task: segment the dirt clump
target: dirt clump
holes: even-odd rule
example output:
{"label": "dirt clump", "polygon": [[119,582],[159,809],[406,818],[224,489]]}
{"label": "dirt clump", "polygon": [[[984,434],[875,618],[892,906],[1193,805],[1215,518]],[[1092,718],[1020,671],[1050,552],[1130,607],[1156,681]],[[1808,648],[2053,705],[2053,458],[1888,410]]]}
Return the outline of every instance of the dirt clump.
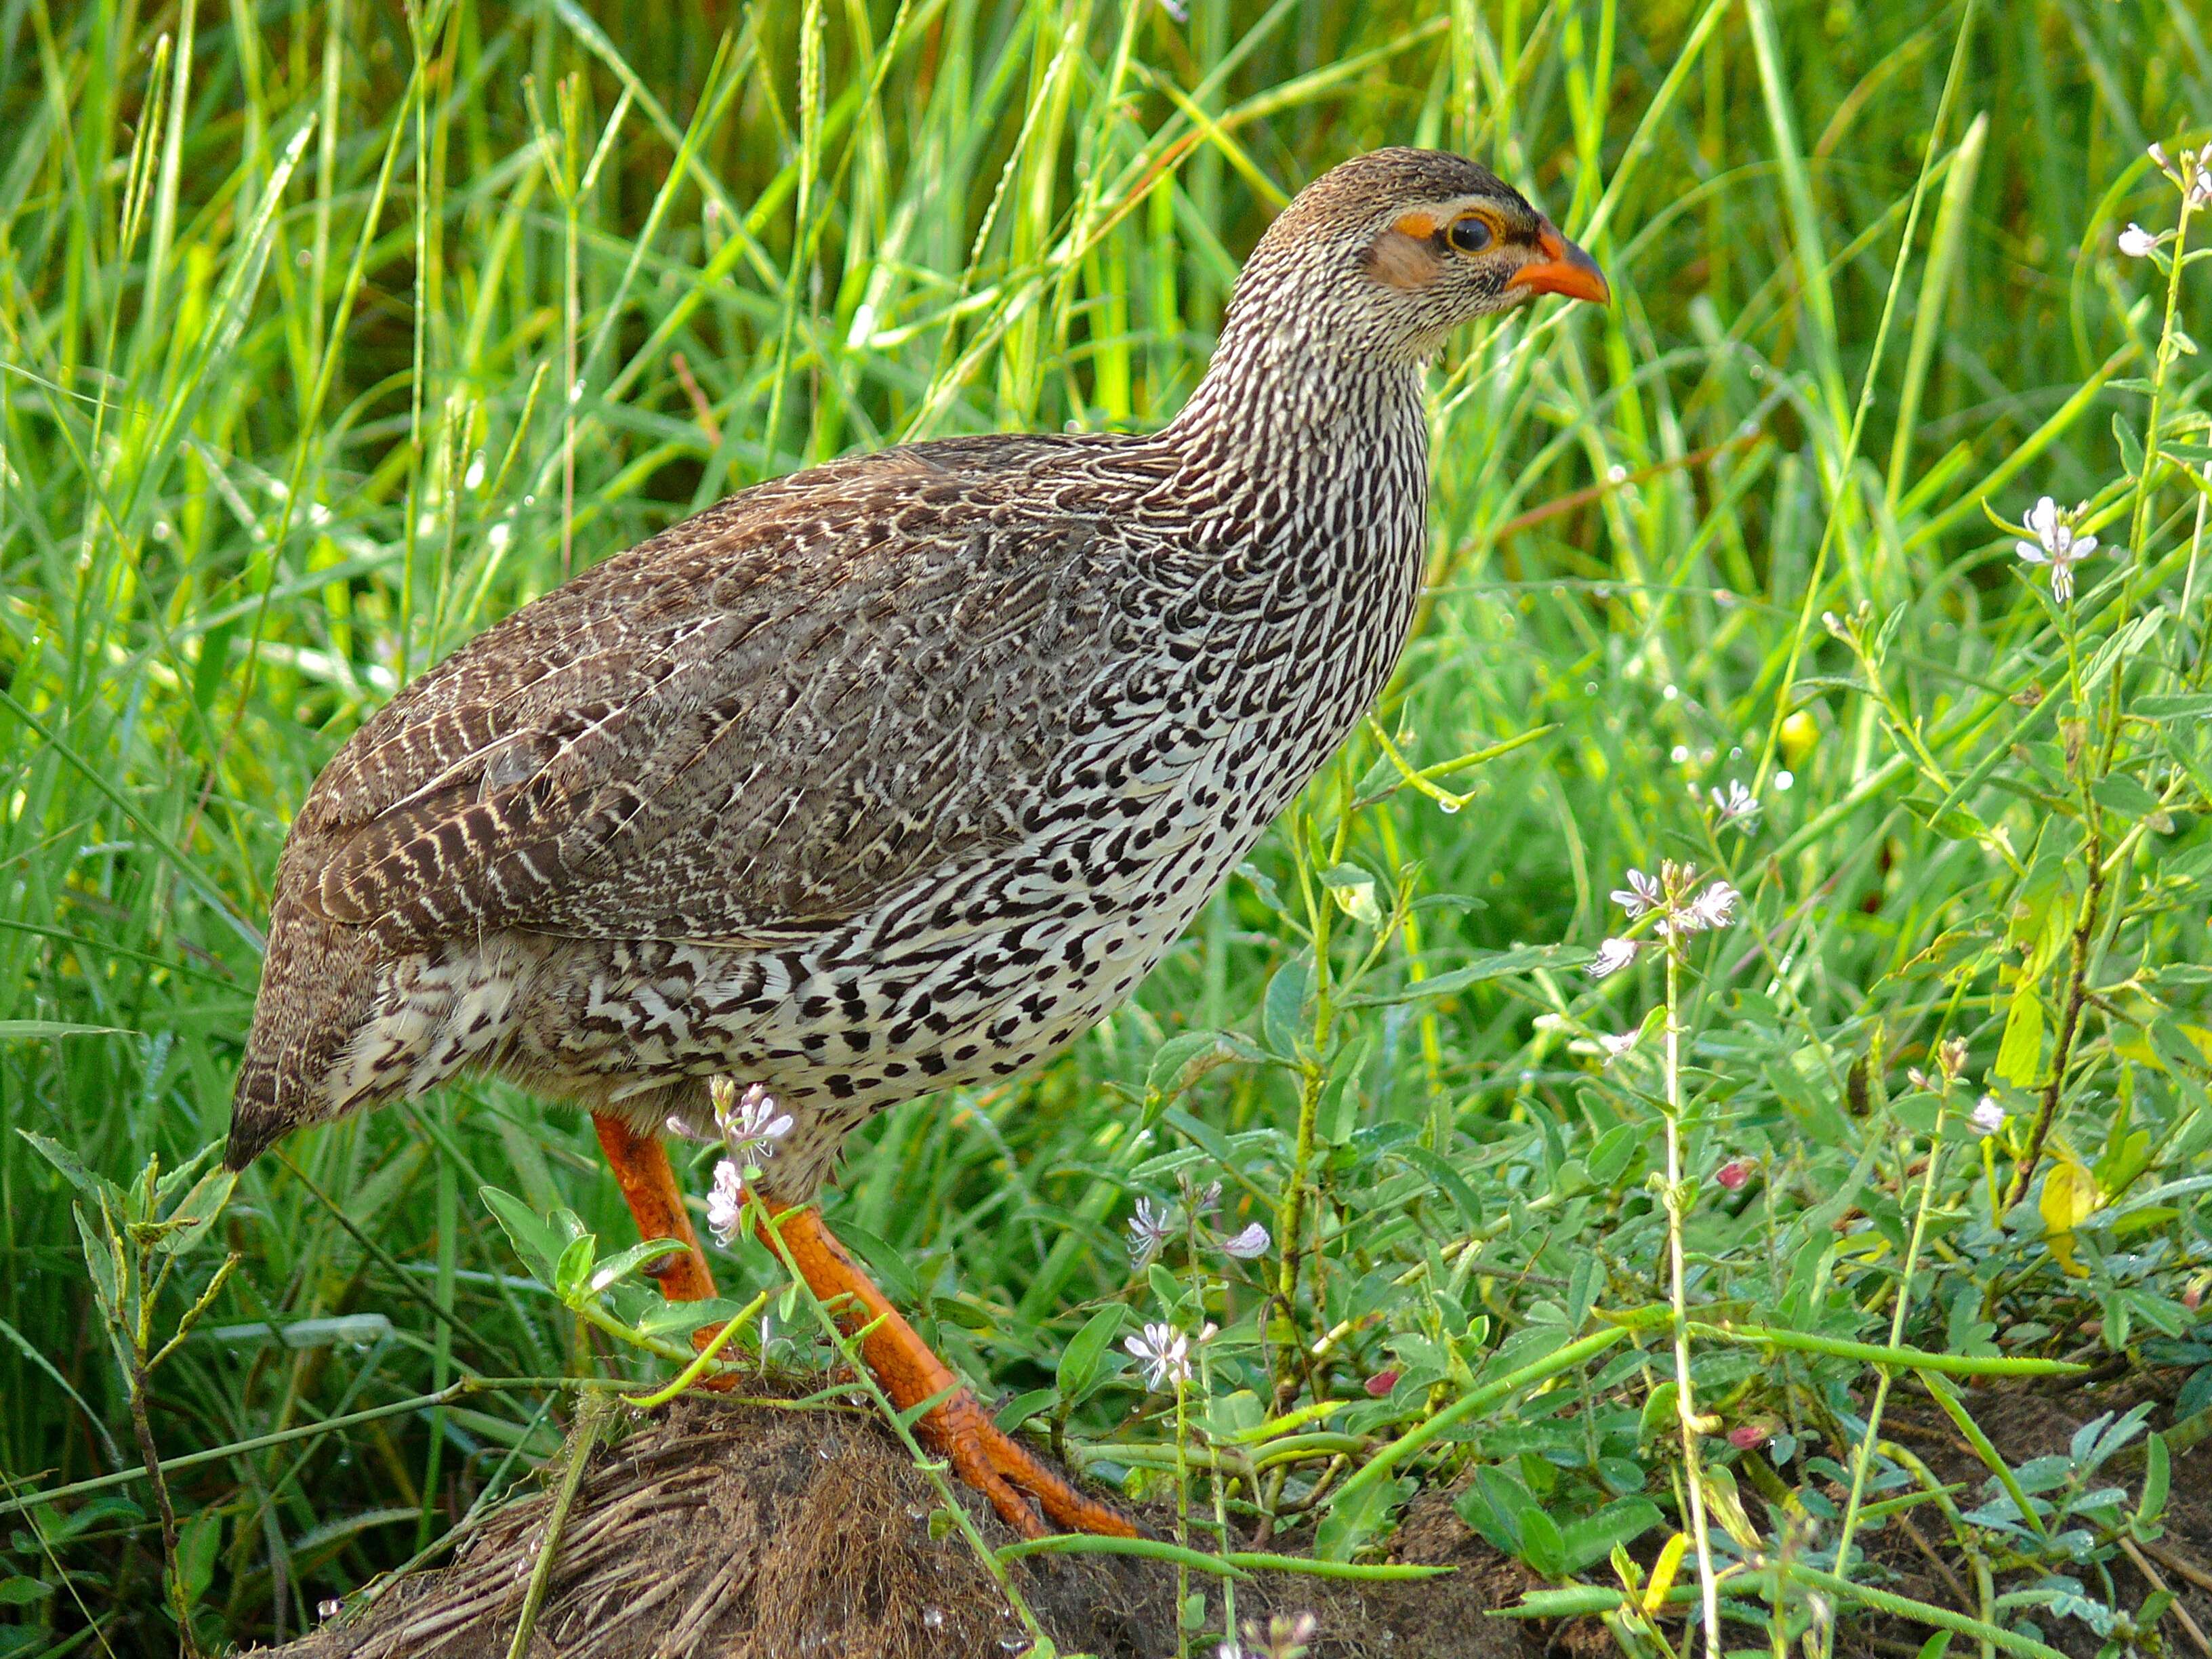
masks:
{"label": "dirt clump", "polygon": [[[561,1532],[550,1588],[527,1648],[532,1659],[1000,1659],[1028,1648],[1030,1638],[989,1571],[957,1531],[933,1539],[929,1518],[939,1498],[887,1429],[860,1414],[692,1399],[611,1436],[592,1456]],[[1238,1620],[1306,1609],[1320,1617],[1317,1659],[1544,1659],[1545,1638],[1525,1621],[1485,1617],[1536,1582],[1468,1531],[1440,1493],[1417,1499],[1394,1542],[1394,1559],[1456,1567],[1451,1575],[1418,1582],[1352,1583],[1264,1571],[1234,1585]],[[514,1638],[553,1504],[550,1490],[506,1505],[470,1531],[450,1565],[404,1579],[280,1651],[286,1659],[504,1659]],[[1137,1557],[1036,1555],[1011,1564],[1013,1584],[1060,1650],[1112,1659],[1156,1659],[1176,1651],[1176,1575],[1173,1566]],[[1210,1633],[1193,1636],[1193,1651],[1211,1654],[1223,1628],[1222,1581],[1201,1578]],[[1013,1535],[964,1487],[959,1493],[993,1546]],[[1168,1535],[1172,1516],[1159,1511],[1141,1517],[1157,1535]]]}

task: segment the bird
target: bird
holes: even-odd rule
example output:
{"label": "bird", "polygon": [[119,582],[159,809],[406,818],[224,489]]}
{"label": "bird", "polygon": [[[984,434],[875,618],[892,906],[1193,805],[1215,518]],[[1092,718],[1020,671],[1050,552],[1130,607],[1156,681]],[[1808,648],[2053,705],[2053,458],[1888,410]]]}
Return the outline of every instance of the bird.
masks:
{"label": "bird", "polygon": [[1607,303],[1597,264],[1492,170],[1448,152],[1391,147],[1347,159],[1300,190],[1258,239],[1234,287],[1209,363],[1178,414],[1154,432],[949,436],[835,460],[750,487],[573,577],[465,643],[364,721],[321,772],[292,821],[276,866],[263,974],[237,1076],[225,1164],[240,1171],[286,1132],[422,1093],[459,1073],[494,1074],[586,1109],[642,1237],[682,1246],[657,1266],[668,1299],[704,1300],[714,1283],[665,1147],[672,1129],[714,1135],[715,1090],[741,1079],[791,1121],[749,1180],[757,1232],[836,1313],[895,1406],[931,1405],[918,1431],[1017,1532],[1135,1530],[1005,1431],[875,1287],[822,1219],[816,1199],[848,1133],[875,1113],[923,1095],[1007,1080],[1066,1047],[1122,1001],[1370,706],[1407,640],[1422,583],[1429,467],[1425,368],[1455,327],[1547,295]]}

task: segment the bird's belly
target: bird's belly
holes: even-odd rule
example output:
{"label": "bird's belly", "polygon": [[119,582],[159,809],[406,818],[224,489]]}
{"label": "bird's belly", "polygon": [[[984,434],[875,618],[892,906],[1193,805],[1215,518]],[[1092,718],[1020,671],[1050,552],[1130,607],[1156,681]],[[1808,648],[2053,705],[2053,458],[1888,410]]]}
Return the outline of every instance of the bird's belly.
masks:
{"label": "bird's belly", "polygon": [[877,1109],[939,1089],[1006,1079],[1063,1048],[1121,1002],[1164,955],[1263,826],[1171,790],[1102,831],[1044,838],[1027,852],[912,887],[804,946],[765,950],[668,941],[546,940],[534,988],[519,1013],[503,1068],[540,1086],[607,1104],[681,1079],[726,1073],[760,1083],[789,1106],[856,1122]]}

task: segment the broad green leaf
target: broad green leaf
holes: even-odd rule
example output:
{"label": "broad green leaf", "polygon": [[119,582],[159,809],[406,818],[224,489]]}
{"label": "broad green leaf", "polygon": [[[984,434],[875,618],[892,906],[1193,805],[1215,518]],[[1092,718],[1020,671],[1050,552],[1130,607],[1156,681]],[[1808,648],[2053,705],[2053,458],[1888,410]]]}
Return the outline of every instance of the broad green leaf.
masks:
{"label": "broad green leaf", "polygon": [[1302,1038],[1308,1035],[1302,1014],[1313,983],[1310,955],[1300,951],[1276,970],[1263,997],[1261,1024],[1262,1041],[1272,1053],[1286,1056],[1297,1054]]}
{"label": "broad green leaf", "polygon": [[1095,1385],[1102,1370],[1104,1355],[1121,1329],[1128,1313],[1125,1306],[1118,1302],[1103,1309],[1091,1317],[1061,1352],[1055,1378],[1062,1401],[1071,1407],[1081,1403]]}
{"label": "broad green leaf", "polygon": [[481,1197],[507,1237],[523,1265],[538,1282],[550,1288],[555,1285],[556,1264],[568,1241],[561,1237],[521,1200],[495,1187],[487,1185],[479,1188]]}
{"label": "broad green leaf", "polygon": [[1560,1529],[1565,1574],[1573,1574],[1608,1556],[1615,1547],[1626,1546],[1661,1522],[1664,1516],[1656,1504],[1644,1498],[1628,1498],[1611,1503],[1589,1516],[1570,1522]]}

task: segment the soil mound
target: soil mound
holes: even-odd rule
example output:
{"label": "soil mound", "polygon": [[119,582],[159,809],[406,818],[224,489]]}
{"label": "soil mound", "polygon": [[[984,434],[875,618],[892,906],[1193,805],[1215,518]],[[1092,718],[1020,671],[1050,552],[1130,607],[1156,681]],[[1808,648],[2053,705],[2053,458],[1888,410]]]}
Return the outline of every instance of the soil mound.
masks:
{"label": "soil mound", "polygon": [[[608,1438],[592,1455],[560,1534],[550,1590],[532,1626],[530,1659],[1007,1659],[1030,1644],[1006,1598],[962,1537],[931,1538],[935,1492],[884,1426],[862,1415],[690,1399]],[[1397,1538],[1400,1559],[1456,1566],[1453,1574],[1420,1582],[1349,1583],[1271,1571],[1235,1585],[1237,1620],[1311,1610],[1321,1621],[1315,1659],[1542,1659],[1545,1642],[1523,1622],[1482,1616],[1516,1600],[1534,1581],[1474,1536],[1439,1495],[1419,1501]],[[507,1505],[474,1528],[448,1566],[413,1576],[279,1651],[288,1659],[506,1659],[553,1505],[550,1491]],[[1012,1564],[1013,1583],[1061,1652],[1140,1659],[1176,1652],[1174,1568],[1131,1557],[1033,1556]],[[1221,1581],[1202,1580],[1211,1634],[1193,1638],[1193,1651],[1211,1655],[1223,1627]],[[998,1545],[1012,1536],[981,1501],[962,1490],[987,1539]],[[1152,1511],[1145,1521],[1165,1536],[1172,1517]]]}

